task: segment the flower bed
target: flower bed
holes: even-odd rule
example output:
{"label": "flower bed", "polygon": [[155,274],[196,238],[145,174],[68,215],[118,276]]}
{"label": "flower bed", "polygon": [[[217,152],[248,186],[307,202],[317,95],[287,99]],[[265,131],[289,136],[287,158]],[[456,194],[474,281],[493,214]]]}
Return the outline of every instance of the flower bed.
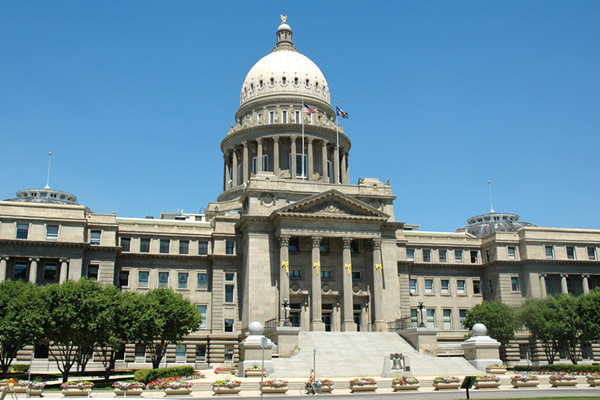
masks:
{"label": "flower bed", "polygon": [[142,394],[145,387],[144,383],[132,381],[120,381],[113,383],[112,388],[113,386],[115,395],[120,395],[139,396]]}
{"label": "flower bed", "polygon": [[167,378],[162,378],[152,381],[148,385],[148,389],[160,389],[164,390],[166,395],[176,395],[191,394],[193,384],[185,380],[181,377],[169,377]]}
{"label": "flower bed", "polygon": [[593,387],[600,386],[600,374],[592,374],[586,377],[586,379],[588,384]]}
{"label": "flower bed", "polygon": [[264,381],[262,387],[263,393],[286,393],[288,390],[288,381],[283,380],[279,379],[270,379]]}
{"label": "flower bed", "polygon": [[256,365],[255,365],[252,367],[246,368],[245,371],[245,376],[250,377],[261,376],[266,376],[265,371],[261,368]]}
{"label": "flower bed", "polygon": [[17,380],[12,379],[14,378],[9,378],[2,381],[2,387],[7,386],[5,385],[10,385],[11,389],[10,390],[14,393],[26,393],[27,391],[28,386],[30,383],[29,381]]}
{"label": "flower bed", "polygon": [[318,381],[320,385],[321,391],[323,393],[331,393],[333,390],[334,383],[332,380],[328,379],[322,379]]}
{"label": "flower bed", "polygon": [[61,386],[63,396],[88,396],[91,392],[94,385],[93,382],[87,381],[68,381],[65,383],[61,384],[60,388]]}
{"label": "flower bed", "polygon": [[564,386],[576,386],[577,382],[577,378],[575,376],[571,375],[552,375],[549,379],[550,383],[553,387]]}
{"label": "flower bed", "polygon": [[234,367],[216,367],[213,371],[217,374],[231,374],[236,371]]}
{"label": "flower bed", "polygon": [[539,383],[538,377],[534,375],[516,375],[512,377],[511,378],[511,382],[513,386],[513,387],[517,388],[522,387],[536,387]]}
{"label": "flower bed", "polygon": [[435,388],[435,390],[446,389],[457,389],[459,388],[461,383],[459,378],[454,376],[447,376],[441,377],[435,377],[433,381],[433,385]]}
{"label": "flower bed", "polygon": [[476,389],[487,388],[498,388],[500,384],[500,378],[494,375],[485,375],[483,376],[477,376],[474,385]]}
{"label": "flower bed", "polygon": [[213,392],[216,394],[235,394],[241,392],[241,381],[237,380],[232,380],[228,378],[223,380],[217,380],[211,384]]}
{"label": "flower bed", "polygon": [[377,381],[372,378],[356,378],[351,380],[349,384],[350,389],[352,393],[359,391],[375,391],[377,388]]}
{"label": "flower bed", "polygon": [[486,366],[486,372],[490,374],[505,374],[507,371],[507,366],[505,365],[493,364]]}
{"label": "flower bed", "polygon": [[397,377],[392,380],[392,387],[394,391],[405,390],[417,390],[420,386],[419,380],[414,377]]}

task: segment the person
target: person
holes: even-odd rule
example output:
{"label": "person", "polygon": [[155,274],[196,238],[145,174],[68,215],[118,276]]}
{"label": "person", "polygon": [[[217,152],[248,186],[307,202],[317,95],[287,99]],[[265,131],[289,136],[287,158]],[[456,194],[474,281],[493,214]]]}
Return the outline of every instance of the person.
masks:
{"label": "person", "polygon": [[310,369],[309,379],[307,383],[307,391],[311,391],[313,395],[318,391],[319,387],[319,382],[315,380],[315,376],[314,371],[313,369]]}

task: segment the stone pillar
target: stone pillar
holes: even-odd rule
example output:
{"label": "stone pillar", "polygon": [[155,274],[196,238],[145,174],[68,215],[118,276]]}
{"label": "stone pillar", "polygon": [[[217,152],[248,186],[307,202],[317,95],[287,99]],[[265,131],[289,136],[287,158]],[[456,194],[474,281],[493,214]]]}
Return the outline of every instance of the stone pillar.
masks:
{"label": "stone pillar", "polygon": [[308,180],[312,179],[313,174],[314,170],[313,165],[313,138],[309,138],[307,139],[308,143],[308,148],[307,153],[308,151],[307,160],[307,164],[308,162],[307,169],[307,176]]}
{"label": "stone pillar", "polygon": [[257,172],[259,172],[259,173],[263,171],[263,160],[262,162],[263,154],[262,139],[258,137],[257,142]]}
{"label": "stone pillar", "polygon": [[342,151],[341,170],[341,182],[342,184],[346,184],[347,179],[346,172],[347,172],[346,167],[346,154],[348,154],[344,151]]}
{"label": "stone pillar", "polygon": [[335,145],[334,148],[333,166],[334,172],[334,183],[339,185],[340,181],[340,175],[339,177],[340,171],[340,167],[339,150],[337,145]]}
{"label": "stone pillar", "polygon": [[373,284],[374,288],[373,292],[374,312],[374,331],[381,332],[386,331],[386,328],[383,313],[383,269],[381,253],[381,248],[382,240],[378,238],[373,240]]}
{"label": "stone pillar", "polygon": [[328,173],[327,166],[327,143],[326,141],[322,141],[322,174],[324,183],[329,181],[327,173]]}
{"label": "stone pillar", "polygon": [[243,141],[242,143],[243,147],[242,166],[242,183],[244,184],[248,182],[249,178],[249,170],[248,149],[248,145],[247,141]]}
{"label": "stone pillar", "polygon": [[238,156],[235,148],[236,147],[232,148],[232,187],[234,187],[238,185]]}
{"label": "stone pillar", "polygon": [[357,328],[353,318],[353,303],[352,280],[351,248],[352,237],[343,237],[343,251],[342,255],[343,267],[342,273],[343,277],[343,316],[342,331],[356,331]]}
{"label": "stone pillar", "polygon": [[6,280],[7,265],[8,257],[3,257],[5,256],[1,257],[0,258],[0,282]]}
{"label": "stone pillar", "polygon": [[547,296],[546,281],[547,275],[545,274],[541,274],[539,275],[540,281],[540,286],[541,298],[546,298]]}
{"label": "stone pillar", "polygon": [[561,290],[563,294],[568,294],[568,290],[567,279],[568,275],[566,274],[562,274],[560,275],[561,279]]}
{"label": "stone pillar", "polygon": [[229,151],[225,151],[223,156],[224,160],[224,175],[223,190],[225,191],[229,186],[230,177],[229,164]]}
{"label": "stone pillar", "polygon": [[284,304],[284,299],[290,300],[289,293],[289,250],[288,246],[289,244],[290,236],[286,235],[282,235],[279,237],[280,255],[280,261],[279,270],[280,268],[279,278],[280,294],[279,299],[280,319],[280,323],[283,323],[285,319],[285,311],[281,309],[281,305]]}
{"label": "stone pillar", "polygon": [[321,279],[320,272],[321,268],[320,263],[320,244],[322,237],[316,236],[312,236],[312,252],[311,275],[312,276],[311,283],[311,329],[313,331],[324,331],[325,327],[322,318],[321,283]]}
{"label": "stone pillar", "polygon": [[345,184],[349,184],[349,167],[348,160],[349,154],[350,153],[346,152],[344,154],[344,168],[343,173],[344,179],[343,183]]}
{"label": "stone pillar", "polygon": [[29,282],[36,283],[37,279],[37,268],[38,266],[39,258],[31,258],[29,259],[30,263]]}
{"label": "stone pillar", "polygon": [[274,143],[273,152],[274,172],[275,176],[278,177],[280,176],[279,152],[279,138],[280,137],[276,136],[272,138]]}
{"label": "stone pillar", "polygon": [[291,160],[290,171],[291,180],[292,179],[296,179],[296,169],[297,171],[296,164],[296,142],[297,136],[294,135],[290,137],[291,142],[290,147]]}
{"label": "stone pillar", "polygon": [[589,287],[589,275],[582,275],[582,284],[583,294],[588,294],[590,290]]}
{"label": "stone pillar", "polygon": [[[60,259],[61,266],[60,268],[59,283],[62,283],[66,281],[68,276],[68,259]],[[131,280],[134,277],[130,277]]]}

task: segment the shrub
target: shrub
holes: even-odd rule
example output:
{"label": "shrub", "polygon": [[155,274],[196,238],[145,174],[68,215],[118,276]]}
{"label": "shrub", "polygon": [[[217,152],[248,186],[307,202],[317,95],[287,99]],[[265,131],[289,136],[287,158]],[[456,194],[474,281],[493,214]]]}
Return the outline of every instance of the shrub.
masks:
{"label": "shrub", "polygon": [[147,370],[137,370],[134,375],[134,379],[137,381],[146,383],[157,380],[161,378],[174,377],[190,377],[195,375],[195,369],[190,366],[181,366],[177,367],[160,368]]}
{"label": "shrub", "polygon": [[10,368],[10,372],[13,373],[23,373],[28,371],[30,366],[28,365],[30,364],[12,364]]}
{"label": "shrub", "polygon": [[566,373],[584,374],[591,373],[600,373],[600,365],[583,365],[561,364],[552,364],[550,365],[541,365],[537,366],[525,365],[521,366],[519,365],[514,367],[515,371],[530,372],[534,372],[542,373],[544,372],[551,373],[557,372]]}

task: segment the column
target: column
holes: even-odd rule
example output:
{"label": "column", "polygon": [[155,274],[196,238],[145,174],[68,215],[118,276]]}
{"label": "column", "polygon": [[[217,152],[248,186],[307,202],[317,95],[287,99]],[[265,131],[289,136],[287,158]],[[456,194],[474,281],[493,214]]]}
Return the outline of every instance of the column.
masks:
{"label": "column", "polygon": [[546,281],[547,275],[545,274],[541,274],[539,275],[540,281],[540,286],[541,298],[546,298],[547,296]]}
{"label": "column", "polygon": [[263,154],[262,139],[258,137],[257,142],[257,172],[263,172],[263,161],[262,163]]}
{"label": "column", "polygon": [[560,275],[561,279],[561,289],[562,293],[567,294],[568,294],[568,290],[567,279],[568,275],[566,274],[562,274]]}
{"label": "column", "polygon": [[588,294],[590,289],[589,288],[589,275],[582,275],[582,284],[583,294]]}
{"label": "column", "polygon": [[381,332],[386,331],[386,328],[383,313],[383,268],[381,254],[381,247],[382,239],[377,238],[373,240],[373,283],[374,291],[373,289],[374,315],[374,331]]}
{"label": "column", "polygon": [[311,273],[311,316],[312,314],[311,323],[311,331],[324,331],[325,329],[322,319],[321,283],[320,268],[320,242],[323,237],[316,236],[312,236],[312,252]]}
{"label": "column", "polygon": [[274,143],[273,151],[274,169],[274,173],[277,178],[279,178],[280,174],[279,153],[279,138],[280,137],[276,136],[272,138]]}
{"label": "column", "polygon": [[343,237],[343,251],[342,255],[343,267],[343,316],[342,331],[356,331],[357,329],[353,316],[353,303],[352,280],[351,247],[352,237]]}
{"label": "column", "polygon": [[290,236],[286,235],[282,235],[279,237],[280,255],[280,263],[279,267],[280,269],[279,278],[280,294],[279,299],[280,319],[280,325],[284,323],[285,317],[285,311],[280,307],[284,304],[284,300],[286,299],[290,300],[289,293],[289,250],[288,246],[289,244]]}
{"label": "column", "polygon": [[328,171],[327,166],[327,143],[326,141],[322,141],[322,170],[323,182],[329,182],[328,175],[327,176]]}
{"label": "column", "polygon": [[229,151],[225,151],[223,155],[224,161],[224,175],[223,190],[225,191],[229,186],[230,175],[229,170]]}
{"label": "column", "polygon": [[291,143],[290,147],[291,147],[290,153],[291,155],[290,159],[291,157],[290,173],[291,179],[296,179],[296,142],[297,136],[294,135],[290,137]]}
{"label": "column", "polygon": [[3,257],[5,256],[1,257],[0,258],[0,282],[6,280],[7,265],[8,257]]}
{"label": "column", "polygon": [[339,154],[339,150],[337,145],[335,145],[334,148],[333,166],[334,172],[334,183],[339,185],[340,181],[339,177],[340,169]]}
{"label": "column", "polygon": [[37,279],[37,268],[39,260],[39,258],[31,258],[29,259],[30,263],[29,282],[36,283]]}
{"label": "column", "polygon": [[242,172],[243,184],[247,183],[249,179],[249,171],[248,148],[248,144],[247,140],[242,142],[243,147],[242,166]]}
{"label": "column", "polygon": [[238,185],[238,158],[237,153],[235,148],[236,147],[232,148],[232,187],[234,187]]}
{"label": "column", "polygon": [[308,151],[307,162],[308,163],[307,170],[307,176],[308,180],[312,179],[313,174],[314,170],[313,165],[313,138],[308,138],[308,148],[307,153]]}
{"label": "column", "polygon": [[59,279],[59,283],[62,283],[66,281],[68,276],[68,259],[60,259],[61,264],[60,271]]}
{"label": "column", "polygon": [[343,165],[342,170],[342,183],[345,184],[349,184],[348,167],[348,152],[344,152],[343,154],[342,165]]}

